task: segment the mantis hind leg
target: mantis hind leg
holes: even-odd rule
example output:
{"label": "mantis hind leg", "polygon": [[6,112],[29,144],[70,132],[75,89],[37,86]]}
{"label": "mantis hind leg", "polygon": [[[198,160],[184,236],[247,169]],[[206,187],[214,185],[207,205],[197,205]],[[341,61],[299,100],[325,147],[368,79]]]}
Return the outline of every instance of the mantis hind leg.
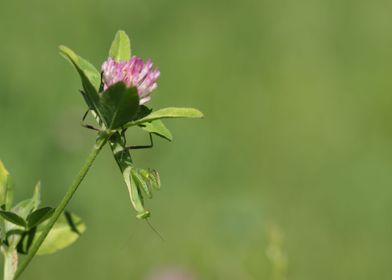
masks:
{"label": "mantis hind leg", "polygon": [[149,133],[150,143],[151,144],[146,145],[130,146],[129,146],[124,149],[129,150],[144,149],[148,149],[153,147],[154,144],[153,143],[152,133]]}
{"label": "mantis hind leg", "polygon": [[89,129],[96,131],[100,131],[101,130],[91,125],[87,124],[85,124],[85,120],[90,110],[88,109],[85,113],[82,118],[81,125],[81,126],[86,128]]}

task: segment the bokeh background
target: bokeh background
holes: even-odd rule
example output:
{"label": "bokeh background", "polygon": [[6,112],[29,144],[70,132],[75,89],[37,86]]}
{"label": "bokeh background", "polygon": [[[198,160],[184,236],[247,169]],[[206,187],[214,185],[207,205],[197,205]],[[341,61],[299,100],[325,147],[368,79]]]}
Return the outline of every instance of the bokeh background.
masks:
{"label": "bokeh background", "polygon": [[[157,139],[155,149],[134,152],[135,163],[141,167],[155,167],[161,172],[163,188],[147,205],[153,214],[152,222],[165,238],[163,243],[146,223],[136,219],[120,174],[107,148],[99,157],[69,207],[83,217],[89,229],[73,246],[51,256],[37,257],[21,279],[146,279],[162,270],[183,270],[198,279],[247,280],[258,279],[291,280],[370,279],[389,279],[392,256],[392,2],[387,0],[364,1],[352,0],[278,0],[215,0],[181,1],[123,0],[2,1],[0,22],[0,156],[16,181],[16,199],[23,199],[30,195],[37,180],[42,179],[45,204],[55,206],[80,167],[94,141],[94,133],[81,127],[79,122],[86,108],[79,93],[80,82],[72,67],[58,55],[58,45],[65,44],[99,67],[106,56],[111,41],[117,29],[123,29],[132,37],[133,53],[145,58],[151,57],[162,73],[151,107],[158,108],[169,106],[192,106],[202,110],[206,117],[202,120],[174,120],[165,122],[176,137],[172,143]],[[129,136],[135,144],[147,142],[147,135],[130,132]]]}

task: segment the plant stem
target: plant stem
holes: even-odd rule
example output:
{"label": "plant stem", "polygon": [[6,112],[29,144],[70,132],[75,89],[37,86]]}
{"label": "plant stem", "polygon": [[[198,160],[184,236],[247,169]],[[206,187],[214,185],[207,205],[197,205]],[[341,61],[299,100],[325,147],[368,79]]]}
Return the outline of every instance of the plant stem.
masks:
{"label": "plant stem", "polygon": [[18,261],[18,257],[16,249],[9,249],[2,246],[1,250],[4,256],[4,280],[13,280],[16,270]]}
{"label": "plant stem", "polygon": [[14,279],[18,278],[26,268],[36,254],[42,244],[50,231],[58,219],[73,196],[81,182],[82,182],[97,156],[103,147],[106,143],[110,135],[107,135],[98,139],[94,147],[88,156],[83,166],[76,177],[73,182],[69,187],[66,193],[60,203],[51,217],[47,225],[44,229],[42,233],[30,249],[28,254],[19,267],[16,272]]}

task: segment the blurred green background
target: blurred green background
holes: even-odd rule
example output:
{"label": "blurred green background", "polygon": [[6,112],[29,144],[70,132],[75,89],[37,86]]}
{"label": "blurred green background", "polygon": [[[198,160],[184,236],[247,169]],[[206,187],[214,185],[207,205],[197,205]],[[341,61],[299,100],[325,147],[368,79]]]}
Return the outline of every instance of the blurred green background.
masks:
{"label": "blurred green background", "polygon": [[[201,109],[207,116],[202,120],[175,120],[166,122],[175,137],[173,144],[157,139],[155,149],[134,152],[137,166],[158,168],[164,187],[147,205],[153,214],[152,222],[167,240],[163,243],[146,223],[136,220],[125,185],[108,149],[101,154],[69,207],[85,219],[89,229],[74,246],[51,256],[37,257],[21,279],[147,279],[153,271],[173,267],[186,270],[198,279],[246,280],[257,279],[327,280],[334,279],[389,279],[392,254],[392,34],[391,1],[325,0],[274,1],[260,0],[205,0],[191,1],[169,0],[43,1],[2,1],[0,22],[0,117],[1,121],[0,156],[16,181],[16,199],[22,199],[30,195],[37,180],[42,179],[45,204],[55,206],[81,166],[94,140],[94,133],[81,127],[79,122],[86,108],[79,93],[80,82],[72,67],[58,55],[58,45],[65,44],[99,67],[106,57],[111,40],[118,29],[123,29],[132,37],[133,53],[145,58],[151,57],[162,73],[151,105],[154,109],[169,106],[191,106]],[[281,253],[287,257],[287,275],[274,275],[278,263],[270,262]],[[130,137],[136,145],[147,141],[146,134],[130,133]]]}

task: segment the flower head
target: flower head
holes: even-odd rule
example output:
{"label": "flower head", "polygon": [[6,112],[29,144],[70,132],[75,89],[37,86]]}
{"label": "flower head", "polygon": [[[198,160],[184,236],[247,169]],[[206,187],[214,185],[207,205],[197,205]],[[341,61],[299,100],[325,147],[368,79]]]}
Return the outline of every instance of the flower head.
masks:
{"label": "flower head", "polygon": [[109,86],[118,82],[123,81],[128,87],[132,87],[132,86],[137,88],[140,101],[140,105],[144,104],[151,99],[150,94],[157,86],[157,80],[160,75],[160,71],[157,68],[153,69],[153,64],[151,60],[148,60],[145,62],[140,58],[134,55],[130,60],[126,61],[116,61],[111,58],[105,61],[102,66],[103,76],[104,90],[106,90]]}

